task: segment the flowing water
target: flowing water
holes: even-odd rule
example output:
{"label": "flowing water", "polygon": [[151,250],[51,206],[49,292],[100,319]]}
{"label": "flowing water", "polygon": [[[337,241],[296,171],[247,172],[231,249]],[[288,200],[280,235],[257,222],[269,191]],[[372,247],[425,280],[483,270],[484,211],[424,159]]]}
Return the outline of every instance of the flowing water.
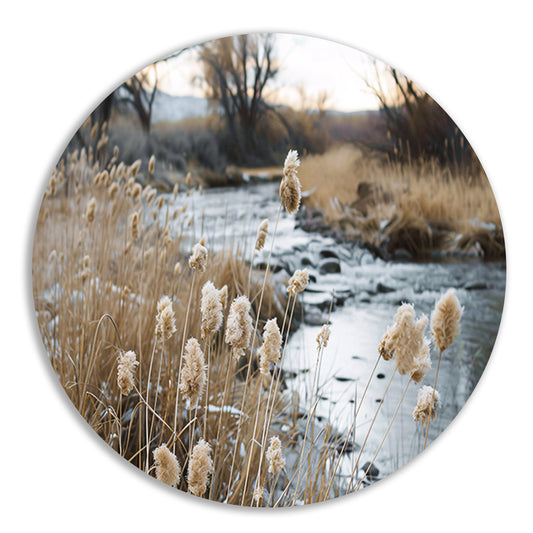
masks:
{"label": "flowing water", "polygon": [[[392,323],[397,307],[403,302],[413,303],[418,314],[423,313],[429,316],[438,297],[450,287],[456,288],[458,297],[464,308],[460,334],[452,346],[444,353],[440,366],[437,389],[443,403],[435,422],[430,425],[429,441],[434,440],[455,417],[470,395],[489,359],[499,327],[505,291],[505,263],[486,263],[476,259],[451,262],[386,262],[376,258],[363,248],[353,243],[340,244],[318,233],[308,233],[297,227],[294,218],[281,211],[278,221],[271,262],[276,280],[283,281],[298,268],[308,268],[311,282],[302,296],[303,314],[300,327],[289,336],[284,366],[288,388],[301,394],[302,410],[307,409],[316,360],[316,335],[327,319],[333,289],[335,294],[335,304],[330,318],[331,336],[320,365],[317,419],[332,421],[336,432],[345,436],[352,425],[355,401],[359,402],[377,358],[377,346],[388,325]],[[231,245],[249,259],[261,220],[269,218],[269,233],[264,250],[254,260],[255,265],[266,264],[279,211],[278,183],[266,182],[235,188],[211,189],[187,197],[188,213],[194,213],[191,245],[205,234],[211,252],[219,251]],[[432,368],[421,384],[410,384],[398,414],[376,462],[381,477],[402,466],[422,450],[425,431],[411,419],[420,385],[433,385],[438,354],[432,349]],[[343,474],[348,474],[394,369],[392,362],[380,361],[357,418],[355,433],[355,450],[342,465]],[[360,466],[373,457],[407,384],[407,376],[395,376],[360,460]]]}

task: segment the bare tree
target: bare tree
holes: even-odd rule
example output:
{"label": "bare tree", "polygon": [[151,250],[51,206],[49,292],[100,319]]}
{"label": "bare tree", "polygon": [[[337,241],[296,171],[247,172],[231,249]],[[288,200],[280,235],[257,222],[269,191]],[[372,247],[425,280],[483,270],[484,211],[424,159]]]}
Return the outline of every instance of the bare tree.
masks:
{"label": "bare tree", "polygon": [[278,71],[273,55],[273,36],[269,34],[252,34],[224,38],[206,43],[201,47],[199,56],[204,68],[204,80],[206,87],[206,93],[215,110],[221,109],[225,117],[229,136],[232,144],[231,156],[238,162],[245,163],[258,156],[268,156],[268,147],[258,139],[257,129],[259,121],[269,111],[274,111],[264,100],[264,91],[269,81],[275,77]]}
{"label": "bare tree", "polygon": [[368,87],[378,99],[388,140],[379,147],[400,160],[407,158],[432,157],[445,164],[471,164],[477,161],[469,143],[450,117],[432,97],[411,80],[389,65],[381,74],[374,62],[375,71],[374,82],[364,79]]}

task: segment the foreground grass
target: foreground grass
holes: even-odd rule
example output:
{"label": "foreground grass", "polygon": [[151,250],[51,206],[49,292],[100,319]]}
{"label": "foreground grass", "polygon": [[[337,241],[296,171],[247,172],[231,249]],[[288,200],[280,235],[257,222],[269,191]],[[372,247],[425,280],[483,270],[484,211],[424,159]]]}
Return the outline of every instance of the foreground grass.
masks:
{"label": "foreground grass", "polygon": [[306,206],[321,211],[326,225],[339,228],[347,238],[360,240],[391,255],[402,248],[415,258],[423,258],[435,251],[466,251],[476,248],[488,259],[503,259],[505,254],[502,229],[497,205],[486,176],[482,173],[469,174],[464,170],[450,170],[433,162],[415,161],[408,165],[387,162],[367,156],[352,146],[345,145],[334,148],[322,155],[310,155],[302,162],[302,186],[312,192],[304,201]]}
{"label": "foreground grass", "polygon": [[[108,152],[105,127],[92,126],[89,149],[66,154],[52,175],[39,214],[33,250],[33,291],[38,324],[52,365],[71,401],[102,439],[128,461],[175,488],[215,501],[248,506],[286,506],[318,502],[362,488],[370,465],[360,478],[359,460],[373,424],[369,428],[349,478],[337,475],[352,432],[343,437],[336,436],[330,423],[316,424],[315,414],[321,359],[326,351],[331,328],[325,323],[317,339],[313,384],[303,412],[300,398],[283,392],[281,366],[285,358],[298,296],[308,285],[307,271],[296,271],[286,286],[273,285],[268,266],[264,272],[253,269],[254,251],[229,238],[224,241],[238,243],[217,254],[209,254],[209,242],[194,233],[193,217],[198,216],[189,206],[191,196],[198,193],[192,186],[165,196],[136,182],[141,166],[148,176],[153,172],[154,160],[125,165],[119,161],[118,150]],[[395,358],[395,373],[410,373],[410,381],[420,382],[429,368],[429,342],[422,337],[428,319],[415,320],[414,309],[407,305],[398,310],[396,323],[386,335],[377,360]],[[279,211],[260,225],[255,249],[273,249],[281,209],[294,215],[300,203],[300,184],[296,174],[299,162],[292,151],[285,164]],[[425,407],[419,420],[428,421],[435,415]],[[374,373],[370,375],[363,397],[354,399],[359,409]],[[407,337],[412,344],[404,348],[397,343]],[[386,396],[382,396],[374,421]]]}

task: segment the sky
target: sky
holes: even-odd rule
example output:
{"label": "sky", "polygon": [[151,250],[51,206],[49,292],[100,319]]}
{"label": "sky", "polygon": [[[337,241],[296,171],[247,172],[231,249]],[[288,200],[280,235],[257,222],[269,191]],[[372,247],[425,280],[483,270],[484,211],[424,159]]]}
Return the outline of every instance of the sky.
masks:
{"label": "sky", "polygon": [[[264,96],[272,103],[288,104],[296,108],[302,107],[302,87],[309,107],[313,107],[317,97],[321,92],[328,91],[327,108],[346,112],[377,108],[376,98],[370,93],[364,82],[363,77],[371,76],[373,71],[372,57],[356,49],[335,42],[317,38],[291,34],[275,34],[274,52],[279,64],[279,73],[269,84]],[[201,75],[201,67],[195,57],[195,52],[186,51],[177,58],[158,65],[160,89],[170,94],[184,96],[182,95],[204,96],[201,86],[193,81],[195,77]]]}

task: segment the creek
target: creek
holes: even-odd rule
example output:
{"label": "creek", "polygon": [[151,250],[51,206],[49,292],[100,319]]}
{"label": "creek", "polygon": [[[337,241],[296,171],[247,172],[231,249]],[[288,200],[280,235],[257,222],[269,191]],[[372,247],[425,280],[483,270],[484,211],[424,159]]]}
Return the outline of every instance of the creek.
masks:
{"label": "creek", "polygon": [[[300,327],[289,336],[284,367],[288,389],[299,393],[303,411],[307,411],[316,358],[316,336],[322,324],[326,322],[333,289],[336,301],[330,317],[331,337],[323,356],[320,371],[317,411],[318,421],[329,420],[339,434],[346,435],[353,421],[355,398],[359,401],[376,360],[378,343],[402,302],[412,303],[418,315],[423,312],[429,317],[437,299],[449,288],[454,287],[464,310],[461,322],[461,333],[450,348],[443,353],[437,386],[442,404],[436,420],[431,423],[428,442],[434,441],[460,411],[478,382],[490,356],[498,332],[504,300],[506,272],[504,262],[484,262],[480,259],[428,262],[383,261],[355,243],[340,243],[319,233],[309,233],[298,227],[294,217],[282,211],[277,226],[271,261],[274,281],[281,283],[297,269],[308,268],[311,282],[305,292],[300,295],[303,306]],[[205,234],[211,253],[233,246],[248,260],[255,241],[259,224],[264,218],[269,218],[269,233],[264,250],[254,259],[255,266],[267,262],[279,208],[278,182],[251,183],[237,188],[214,188],[194,193],[178,202],[187,202],[194,218],[191,222],[192,244]],[[422,450],[425,431],[411,419],[418,391],[421,385],[433,385],[438,354],[432,346],[432,367],[421,384],[410,384],[398,415],[376,462],[381,478],[406,464]],[[351,471],[351,465],[394,369],[392,362],[380,361],[357,418],[355,434],[356,452],[348,455],[341,468],[345,476]],[[371,459],[387,428],[388,424],[407,383],[407,376],[395,376],[360,461],[360,465]]]}

